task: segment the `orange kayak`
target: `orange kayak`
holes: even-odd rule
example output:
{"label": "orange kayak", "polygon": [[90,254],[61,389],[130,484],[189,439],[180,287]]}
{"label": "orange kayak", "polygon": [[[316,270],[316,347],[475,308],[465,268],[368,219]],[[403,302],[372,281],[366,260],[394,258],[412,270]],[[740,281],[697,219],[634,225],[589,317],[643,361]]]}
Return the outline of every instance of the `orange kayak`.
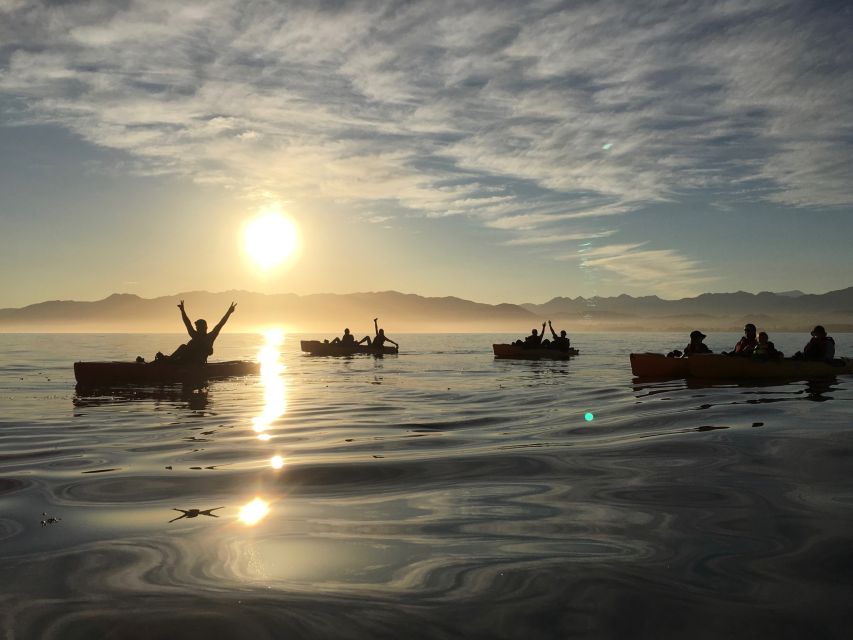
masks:
{"label": "orange kayak", "polygon": [[689,358],[670,358],[658,353],[632,353],[630,356],[631,368],[634,375],[638,377],[651,378],[674,378],[685,377],[689,375],[688,362]]}
{"label": "orange kayak", "polygon": [[493,351],[496,358],[533,359],[550,359],[565,360],[580,353],[577,349],[571,348],[565,351],[551,348],[528,349],[510,344],[493,344]]}
{"label": "orange kayak", "polygon": [[173,364],[161,362],[144,363],[130,362],[74,362],[75,378],[78,384],[93,386],[108,386],[122,384],[161,384],[179,382],[203,381],[208,379],[223,378],[256,374],[260,371],[260,363],[248,361],[227,361],[201,364]]}
{"label": "orange kayak", "polygon": [[757,379],[774,379],[805,380],[853,373],[853,358],[840,358],[830,362],[804,360],[787,358],[776,360],[763,360],[756,358],[713,354],[689,359],[689,375],[696,378]]}
{"label": "orange kayak", "polygon": [[375,355],[388,354],[398,354],[398,348],[391,346],[383,346],[380,350],[373,346],[361,345],[347,345],[333,344],[316,340],[301,340],[301,350],[311,355],[326,356],[348,356],[356,354],[371,354]]}
{"label": "orange kayak", "polygon": [[651,353],[630,354],[631,368],[635,376],[647,378],[672,378],[687,377],[709,379],[785,379],[792,380],[828,377],[853,373],[853,359],[845,358],[837,359],[831,363],[827,362],[809,361],[786,358],[778,360],[765,360],[749,357],[731,356],[719,354],[704,354],[686,358],[668,358],[661,354]]}

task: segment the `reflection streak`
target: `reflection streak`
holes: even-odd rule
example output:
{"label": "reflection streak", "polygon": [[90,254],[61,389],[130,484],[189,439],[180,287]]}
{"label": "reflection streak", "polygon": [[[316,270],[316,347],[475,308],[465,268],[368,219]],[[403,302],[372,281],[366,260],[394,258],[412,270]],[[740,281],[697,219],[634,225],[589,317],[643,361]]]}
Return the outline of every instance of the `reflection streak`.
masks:
{"label": "reflection streak", "polygon": [[280,362],[280,346],[284,340],[284,335],[283,331],[276,329],[265,331],[265,343],[258,353],[258,359],[261,365],[261,379],[264,389],[264,406],[260,415],[252,419],[253,429],[258,434],[258,440],[267,441],[272,437],[266,433],[272,423],[287,411],[286,387],[281,374],[286,368]]}

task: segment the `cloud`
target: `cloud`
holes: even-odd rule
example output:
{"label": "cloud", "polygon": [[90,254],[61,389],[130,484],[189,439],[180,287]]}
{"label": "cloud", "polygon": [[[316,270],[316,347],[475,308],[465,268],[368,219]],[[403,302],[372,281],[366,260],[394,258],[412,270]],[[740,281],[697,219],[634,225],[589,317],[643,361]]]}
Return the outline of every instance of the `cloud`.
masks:
{"label": "cloud", "polygon": [[[516,245],[539,244],[534,238],[576,235],[582,220],[628,213],[651,203],[674,202],[696,192],[731,204],[762,199],[788,206],[848,206],[853,203],[851,113],[853,109],[853,49],[847,46],[850,9],[836,3],[763,0],[673,3],[604,1],[591,3],[311,2],[268,3],[252,0],[177,3],[160,0],[47,4],[5,0],[0,7],[0,102],[7,122],[61,124],[93,144],[123,150],[139,161],[141,172],[182,174],[198,181],[299,202],[326,199],[349,202],[359,216],[370,212],[373,201],[393,199],[406,212],[429,216],[464,215],[518,234]],[[675,265],[676,253],[662,258]]]}
{"label": "cloud", "polygon": [[582,240],[598,239],[608,237],[616,233],[616,229],[596,232],[582,232],[552,235],[539,235],[518,237],[507,241],[503,244],[511,246],[542,245],[550,245]]}
{"label": "cloud", "polygon": [[641,288],[670,297],[674,295],[693,295],[700,285],[707,284],[715,280],[698,262],[688,258],[673,250],[667,249],[645,249],[646,243],[625,243],[586,248],[572,254],[565,254],[558,257],[563,260],[577,260],[582,269],[598,272],[622,283]]}

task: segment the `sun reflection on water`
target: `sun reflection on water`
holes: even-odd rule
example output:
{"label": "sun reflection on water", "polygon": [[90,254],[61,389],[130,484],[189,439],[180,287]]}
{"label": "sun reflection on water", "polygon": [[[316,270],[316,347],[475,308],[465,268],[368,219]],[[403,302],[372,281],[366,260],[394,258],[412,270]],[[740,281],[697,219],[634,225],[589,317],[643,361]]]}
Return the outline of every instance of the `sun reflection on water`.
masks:
{"label": "sun reflection on water", "polygon": [[287,409],[286,389],[284,380],[281,375],[285,368],[280,361],[280,347],[284,340],[284,332],[279,329],[271,329],[264,332],[265,342],[257,354],[261,367],[261,382],[264,388],[264,406],[260,415],[252,419],[253,428],[260,440],[267,441],[272,437],[266,432],[274,421],[285,413]]}
{"label": "sun reflection on water", "polygon": [[245,524],[249,526],[253,526],[262,520],[269,512],[269,504],[259,497],[255,497],[252,501],[242,507],[238,518]]}

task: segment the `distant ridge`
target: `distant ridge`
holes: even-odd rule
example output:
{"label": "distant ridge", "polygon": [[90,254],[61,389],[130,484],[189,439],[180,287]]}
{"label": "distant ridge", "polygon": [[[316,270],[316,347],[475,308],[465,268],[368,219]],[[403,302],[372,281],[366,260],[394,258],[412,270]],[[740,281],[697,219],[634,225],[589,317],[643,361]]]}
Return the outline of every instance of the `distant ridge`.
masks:
{"label": "distant ridge", "polygon": [[282,326],[291,331],[338,334],[347,326],[358,336],[372,332],[372,319],[378,316],[390,335],[396,332],[474,332],[507,331],[526,333],[546,319],[567,330],[671,331],[698,328],[705,330],[738,330],[750,319],[768,330],[803,331],[820,322],[834,331],[853,331],[853,287],[821,294],[806,294],[799,291],[748,293],[707,293],[691,298],[668,300],[653,296],[634,297],[624,294],[614,297],[556,297],[543,304],[485,304],[454,297],[427,297],[393,291],[340,294],[264,294],[235,290],[216,293],[195,291],[148,299],[130,293],[115,293],[101,300],[88,302],[59,300],[41,302],[21,308],[0,310],[0,332],[183,332],[176,304],[179,299],[185,299],[192,318],[205,317],[209,323],[218,321],[232,299],[238,301],[238,311],[228,324],[231,331],[254,331],[271,326]]}

